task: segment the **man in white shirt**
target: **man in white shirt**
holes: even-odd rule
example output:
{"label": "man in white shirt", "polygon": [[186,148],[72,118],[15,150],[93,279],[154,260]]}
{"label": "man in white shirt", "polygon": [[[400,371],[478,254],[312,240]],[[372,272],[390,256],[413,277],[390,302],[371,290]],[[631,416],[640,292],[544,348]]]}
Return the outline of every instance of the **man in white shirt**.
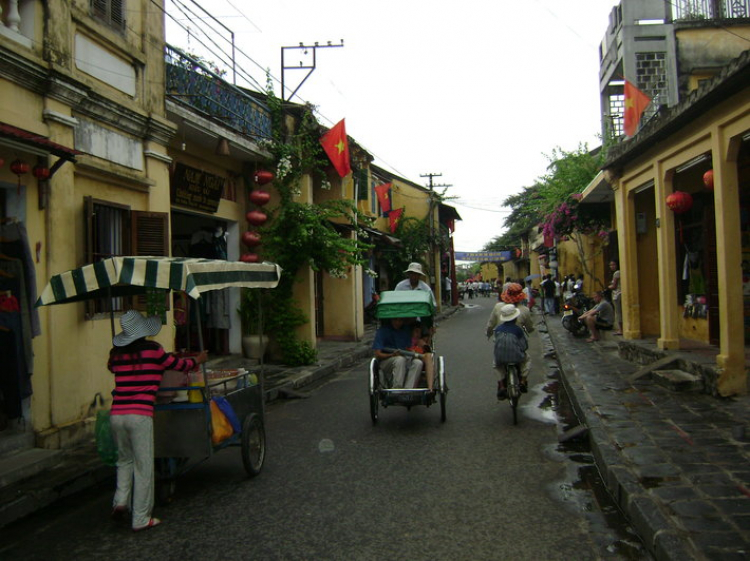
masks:
{"label": "man in white shirt", "polygon": [[433,306],[437,307],[436,301],[432,290],[429,285],[424,282],[420,277],[426,277],[423,271],[420,263],[415,262],[410,264],[406,271],[403,272],[407,275],[407,279],[402,280],[396,285],[395,290],[422,290],[430,293]]}

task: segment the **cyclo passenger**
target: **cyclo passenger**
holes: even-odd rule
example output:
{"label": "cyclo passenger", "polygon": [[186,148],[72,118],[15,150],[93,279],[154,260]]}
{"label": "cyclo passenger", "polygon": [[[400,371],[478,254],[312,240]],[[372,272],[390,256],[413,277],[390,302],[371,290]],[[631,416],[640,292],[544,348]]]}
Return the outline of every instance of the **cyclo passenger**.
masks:
{"label": "cyclo passenger", "polygon": [[[414,388],[417,384],[424,365],[425,353],[415,353],[411,356],[400,353],[412,347],[412,326],[407,324],[406,318],[394,318],[390,320],[383,320],[381,325],[376,332],[373,344],[374,356],[378,360],[381,377],[381,383],[387,388]],[[427,382],[431,388],[432,379]],[[433,363],[430,355],[429,363]]]}

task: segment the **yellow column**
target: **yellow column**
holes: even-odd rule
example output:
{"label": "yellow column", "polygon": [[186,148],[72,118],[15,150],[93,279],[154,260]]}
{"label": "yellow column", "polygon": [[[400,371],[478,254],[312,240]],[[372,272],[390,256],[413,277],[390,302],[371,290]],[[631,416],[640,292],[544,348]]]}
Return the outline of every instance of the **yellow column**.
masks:
{"label": "yellow column", "polygon": [[743,310],[744,304],[741,280],[742,276],[741,261],[741,237],[736,152],[739,147],[739,141],[732,142],[724,137],[725,132],[720,129],[712,131],[712,150],[714,177],[714,191],[716,234],[716,251],[718,275],[720,346],[720,353],[717,357],[717,364],[721,369],[718,384],[719,393],[725,396],[747,392],[747,377],[745,372],[744,325]]}
{"label": "yellow column", "polygon": [[639,339],[641,335],[639,307],[640,309],[638,282],[638,262],[636,252],[637,244],[636,239],[634,198],[632,192],[628,193],[624,187],[620,186],[615,192],[616,222],[618,236],[620,267],[620,280],[622,291],[623,337],[627,339]]}
{"label": "yellow column", "polygon": [[678,320],[679,315],[675,292],[677,285],[676,262],[676,251],[674,235],[675,229],[675,220],[673,211],[666,206],[666,197],[673,192],[673,170],[664,172],[661,162],[655,162],[655,186],[654,191],[656,199],[657,218],[659,225],[657,232],[657,263],[659,278],[660,335],[657,341],[658,347],[662,349],[679,349]]}

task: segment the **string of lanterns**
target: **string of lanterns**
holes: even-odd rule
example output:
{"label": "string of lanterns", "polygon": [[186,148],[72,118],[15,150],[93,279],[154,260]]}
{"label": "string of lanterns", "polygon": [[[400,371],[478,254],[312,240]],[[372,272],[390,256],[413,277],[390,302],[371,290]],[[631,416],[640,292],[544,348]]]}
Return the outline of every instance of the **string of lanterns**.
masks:
{"label": "string of lanterns", "polygon": [[[262,189],[253,189],[249,195],[249,199],[257,208],[246,212],[246,219],[252,228],[243,233],[241,238],[242,242],[249,250],[242,254],[240,258],[241,262],[255,263],[260,261],[261,257],[257,252],[257,248],[261,243],[262,239],[260,233],[252,229],[263,225],[267,221],[268,217],[262,209],[270,200],[270,193]],[[274,177],[273,173],[265,170],[257,170],[254,175],[254,182],[260,187],[271,182]]]}

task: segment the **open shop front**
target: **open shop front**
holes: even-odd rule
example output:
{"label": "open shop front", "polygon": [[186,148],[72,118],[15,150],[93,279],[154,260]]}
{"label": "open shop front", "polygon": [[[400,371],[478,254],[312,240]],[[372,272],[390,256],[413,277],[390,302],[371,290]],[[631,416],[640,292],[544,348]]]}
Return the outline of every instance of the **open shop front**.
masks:
{"label": "open shop front", "polygon": [[[207,351],[214,356],[241,353],[241,331],[240,318],[236,311],[239,305],[240,290],[229,288],[210,292],[198,300],[189,299],[184,293],[176,292],[172,294],[175,329],[175,350],[196,351],[199,347],[197,314],[200,313],[204,344]],[[172,231],[172,256],[238,261],[239,255],[237,223],[224,220],[212,215],[173,210],[171,215]]]}

